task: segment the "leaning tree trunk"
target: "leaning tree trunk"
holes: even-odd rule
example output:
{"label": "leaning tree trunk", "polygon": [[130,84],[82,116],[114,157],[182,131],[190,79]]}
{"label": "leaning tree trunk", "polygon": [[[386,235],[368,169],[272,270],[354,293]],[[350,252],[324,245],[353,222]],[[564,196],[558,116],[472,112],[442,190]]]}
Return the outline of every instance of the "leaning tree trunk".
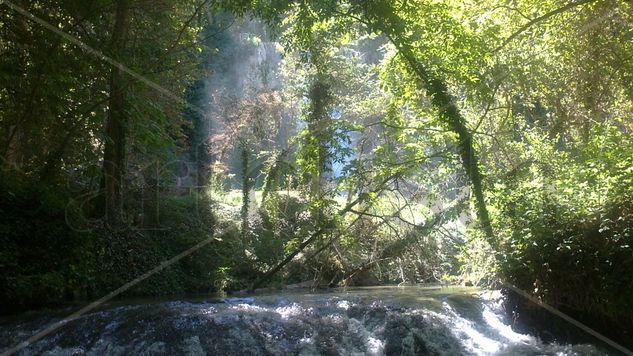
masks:
{"label": "leaning tree trunk", "polygon": [[[105,125],[105,136],[103,170],[103,178],[105,205],[105,218],[108,225],[115,226],[122,222],[122,188],[125,166],[125,129],[126,123],[125,100],[125,92],[123,80],[123,72],[119,67],[113,66],[111,70],[110,78],[109,107],[107,119]],[[112,54],[119,61],[125,48],[129,24],[129,5],[128,0],[118,0],[116,6],[115,21],[111,39]]]}
{"label": "leaning tree trunk", "polygon": [[474,193],[477,215],[488,242],[496,250],[497,242],[491,224],[489,214],[483,193],[482,176],[478,163],[478,158],[473,143],[472,135],[466,126],[466,121],[455,104],[449,93],[445,82],[428,71],[425,65],[417,59],[406,33],[405,21],[398,16],[390,5],[385,0],[363,0],[359,4],[368,23],[385,34],[396,47],[399,53],[405,60],[417,78],[417,85],[431,98],[432,104],[438,112],[441,120],[452,131],[458,135],[459,154],[464,168],[469,178]]}

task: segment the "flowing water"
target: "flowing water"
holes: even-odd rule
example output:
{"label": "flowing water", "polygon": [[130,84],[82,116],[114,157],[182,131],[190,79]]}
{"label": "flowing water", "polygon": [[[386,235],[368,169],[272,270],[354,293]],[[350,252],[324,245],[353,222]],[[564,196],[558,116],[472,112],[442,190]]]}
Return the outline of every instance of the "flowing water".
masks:
{"label": "flowing water", "polygon": [[[314,355],[589,355],[608,355],[610,351],[590,342],[574,344],[543,343],[538,338],[514,332],[503,312],[499,293],[467,288],[375,287],[317,292],[296,292],[221,299],[156,302],[115,303],[79,317],[20,351],[22,355]],[[5,350],[24,340],[63,316],[62,311],[27,315],[0,322],[0,350]]]}

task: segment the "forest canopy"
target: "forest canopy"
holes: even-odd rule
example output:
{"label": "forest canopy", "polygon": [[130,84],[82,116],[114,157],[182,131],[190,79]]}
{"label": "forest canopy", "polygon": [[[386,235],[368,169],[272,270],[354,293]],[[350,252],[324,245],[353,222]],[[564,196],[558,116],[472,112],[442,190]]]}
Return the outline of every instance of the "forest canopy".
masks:
{"label": "forest canopy", "polygon": [[201,248],[126,292],[130,295],[161,295],[278,287],[308,281],[312,287],[412,283],[459,283],[489,287],[513,286],[584,319],[633,326],[633,3],[619,0],[486,0],[482,1],[422,0],[163,0],[13,1],[0,2],[0,284],[0,304],[4,312],[102,296],[198,243]]}

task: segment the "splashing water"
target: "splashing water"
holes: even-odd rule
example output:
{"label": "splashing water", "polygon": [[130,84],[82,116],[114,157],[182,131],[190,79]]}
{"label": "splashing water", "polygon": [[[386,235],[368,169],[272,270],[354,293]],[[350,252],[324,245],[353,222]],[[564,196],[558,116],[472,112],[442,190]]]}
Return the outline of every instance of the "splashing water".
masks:
{"label": "splashing water", "polygon": [[[281,354],[316,355],[524,355],[607,355],[607,351],[589,343],[570,345],[552,343],[546,344],[533,336],[516,333],[506,322],[499,293],[483,292],[470,288],[377,287],[310,293],[288,293],[242,298],[229,298],[212,302],[205,301],[149,302],[119,306],[111,305],[102,310],[80,317],[21,351],[22,355],[125,355],[129,354],[150,355],[277,355]],[[24,340],[50,323],[61,319],[52,315],[39,314],[15,320],[6,320],[0,323],[0,349],[5,350]]]}

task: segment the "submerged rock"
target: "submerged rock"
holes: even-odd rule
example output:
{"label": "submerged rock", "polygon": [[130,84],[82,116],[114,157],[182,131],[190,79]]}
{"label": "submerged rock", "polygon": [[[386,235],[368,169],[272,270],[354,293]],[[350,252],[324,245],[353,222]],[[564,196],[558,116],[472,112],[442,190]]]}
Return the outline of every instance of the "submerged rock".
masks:
{"label": "submerged rock", "polygon": [[223,302],[229,304],[250,304],[254,303],[255,299],[253,298],[245,297],[247,298],[227,298],[223,299]]}

